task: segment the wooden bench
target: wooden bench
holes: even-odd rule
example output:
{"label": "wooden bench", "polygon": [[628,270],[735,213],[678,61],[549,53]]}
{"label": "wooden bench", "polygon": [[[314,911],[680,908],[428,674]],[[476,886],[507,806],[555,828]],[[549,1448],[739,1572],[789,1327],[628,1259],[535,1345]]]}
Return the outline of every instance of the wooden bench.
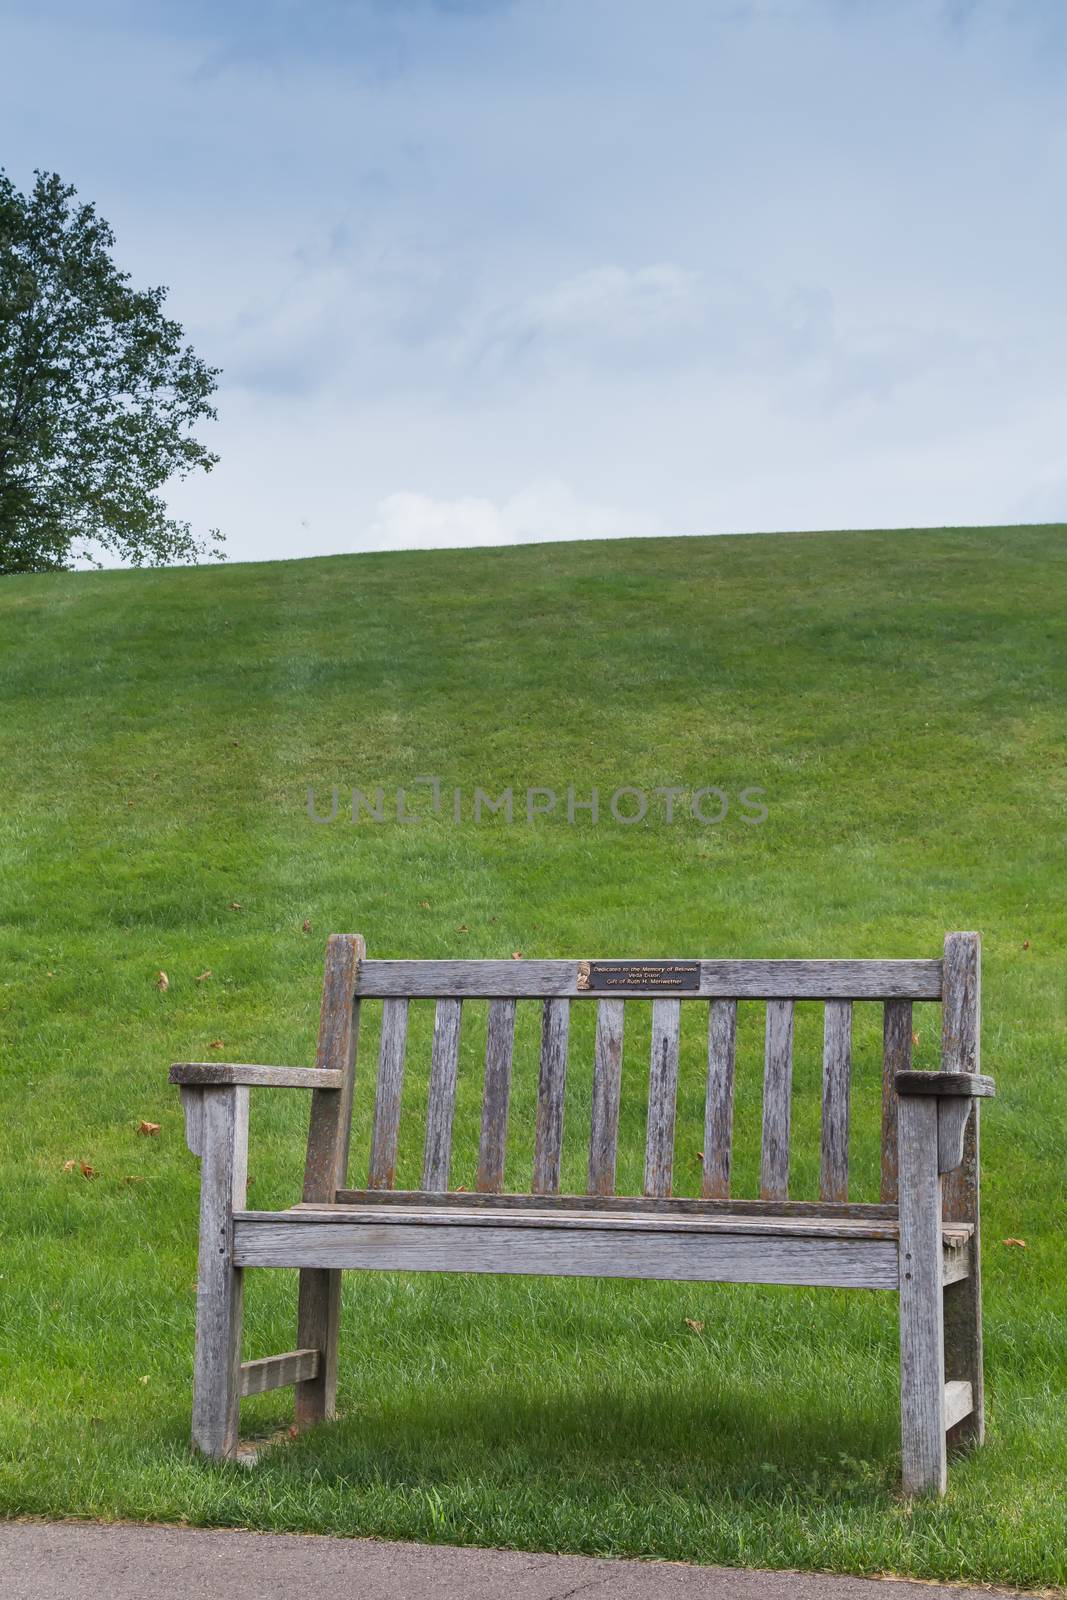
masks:
{"label": "wooden bench", "polygon": [[[630,963],[563,960],[368,960],[358,934],[330,937],[315,1069],[182,1063],[169,1072],[184,1101],[189,1147],[202,1160],[193,1445],[210,1457],[227,1458],[237,1450],[240,1398],[295,1383],[297,1425],[303,1427],[335,1414],[341,1273],[345,1269],[514,1273],[890,1289],[899,1292],[903,1483],[907,1493],[945,1491],[947,1446],[982,1440],[984,1423],[979,1248],[979,1098],[994,1093],[991,1078],[979,1076],[979,939],[975,933],[948,934],[942,960],[716,960]],[[248,1088],[258,1085],[313,1090],[302,1202],[280,1213],[246,1209]],[[852,1015],[858,1002],[879,1002],[884,1012],[881,1198],[877,1205],[848,1202]],[[824,1003],[820,1197],[819,1201],[790,1201],[788,1181],[795,1002]],[[760,1200],[730,1199],[737,1002],[766,1004]],[[701,1198],[671,1198],[681,1007],[686,999],[707,1007],[707,1085]],[[652,1000],[652,1039],[642,1197],[614,1194],[626,1000]],[[502,1193],[516,1004],[527,999],[541,1004],[541,1037],[531,1195]],[[489,1000],[476,1193],[448,1192],[462,1006],[466,999]],[[436,1000],[421,1190],[400,1193],[394,1188],[409,1002],[420,998]],[[570,1012],[584,1000],[597,1006],[587,1194],[559,1194]],[[297,1349],[265,1360],[241,1362],[242,1272],[257,1266],[300,1268]],[[359,1013],[369,1001],[381,1002],[380,1048],[367,1189],[346,1188]],[[913,1001],[941,1003],[941,1071],[911,1071]]]}

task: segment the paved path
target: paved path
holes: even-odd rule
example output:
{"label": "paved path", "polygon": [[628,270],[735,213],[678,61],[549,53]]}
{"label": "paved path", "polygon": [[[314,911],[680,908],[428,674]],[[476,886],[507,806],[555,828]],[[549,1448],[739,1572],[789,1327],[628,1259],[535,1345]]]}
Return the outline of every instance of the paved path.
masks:
{"label": "paved path", "polygon": [[0,1592],[5,1600],[499,1600],[561,1600],[580,1595],[586,1600],[930,1600],[939,1595],[958,1600],[989,1600],[990,1590],[902,1582],[509,1552],[298,1535],[115,1524],[0,1522]]}

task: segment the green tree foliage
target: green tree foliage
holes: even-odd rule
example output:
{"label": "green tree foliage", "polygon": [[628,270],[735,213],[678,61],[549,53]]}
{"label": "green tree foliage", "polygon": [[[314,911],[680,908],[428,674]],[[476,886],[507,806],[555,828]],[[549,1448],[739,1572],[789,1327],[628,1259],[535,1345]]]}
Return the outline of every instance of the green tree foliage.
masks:
{"label": "green tree foliage", "polygon": [[195,561],[222,538],[216,529],[199,540],[187,524],[170,518],[159,492],[168,479],[211,468],[218,459],[192,436],[197,423],[217,415],[210,402],[218,374],[184,344],[181,325],[163,315],[164,287],[138,291],[112,261],[114,233],[91,204],[76,204],[76,191],[54,174],[36,173],[32,192],[22,195],[0,168],[0,573],[58,570],[106,550],[136,565]]}

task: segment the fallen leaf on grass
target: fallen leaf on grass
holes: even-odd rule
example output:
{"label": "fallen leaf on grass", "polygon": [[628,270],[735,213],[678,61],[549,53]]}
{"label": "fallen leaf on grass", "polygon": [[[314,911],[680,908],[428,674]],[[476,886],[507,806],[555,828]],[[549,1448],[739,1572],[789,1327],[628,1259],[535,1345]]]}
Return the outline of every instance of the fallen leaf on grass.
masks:
{"label": "fallen leaf on grass", "polygon": [[139,1123],[137,1131],[140,1135],[149,1136],[159,1135],[161,1129],[161,1125],[147,1120],[142,1119]]}
{"label": "fallen leaf on grass", "polygon": [[457,926],[457,932],[464,933],[468,933],[469,929],[467,925],[461,925],[463,924]]}
{"label": "fallen leaf on grass", "polygon": [[209,1048],[215,1050],[224,1048],[224,1041],[221,1039],[217,1039],[210,1042]]}
{"label": "fallen leaf on grass", "polygon": [[1029,1247],[1025,1240],[1018,1238],[1006,1238],[1001,1241],[1004,1246],[1025,1249]]}
{"label": "fallen leaf on grass", "polygon": [[81,1175],[87,1179],[93,1178],[97,1175],[95,1169],[85,1162],[71,1159],[63,1163],[62,1171],[67,1172],[80,1171]]}
{"label": "fallen leaf on grass", "polygon": [[1024,940],[1021,947],[1025,950],[1029,950],[1030,946],[1030,940]]}
{"label": "fallen leaf on grass", "polygon": [[143,1385],[147,1385],[149,1382],[149,1375],[145,1374],[140,1379],[140,1383]]}
{"label": "fallen leaf on grass", "polygon": [[309,934],[312,930],[312,925],[309,919],[305,919],[302,924],[301,931],[306,934]]}
{"label": "fallen leaf on grass", "polygon": [[212,976],[212,969],[207,969],[197,976],[195,980],[198,984],[202,983]]}
{"label": "fallen leaf on grass", "polygon": [[431,908],[430,903],[425,900],[421,900],[419,904],[420,909],[430,910]]}
{"label": "fallen leaf on grass", "polygon": [[522,955],[521,951],[516,951],[512,953],[511,959],[516,960],[522,960]]}
{"label": "fallen leaf on grass", "polygon": [[704,1321],[692,1319],[688,1317],[684,1319],[687,1327],[695,1333],[699,1334],[703,1332],[705,1325]]}
{"label": "fallen leaf on grass", "polygon": [[920,1034],[916,1031],[912,1032],[911,1040],[913,1047],[918,1047],[920,1043]]}
{"label": "fallen leaf on grass", "polygon": [[167,992],[169,988],[169,980],[167,975],[164,971],[160,970],[156,982],[156,987],[162,992]]}
{"label": "fallen leaf on grass", "polygon": [[231,901],[228,908],[234,911],[240,911],[242,908],[242,903],[237,901]]}

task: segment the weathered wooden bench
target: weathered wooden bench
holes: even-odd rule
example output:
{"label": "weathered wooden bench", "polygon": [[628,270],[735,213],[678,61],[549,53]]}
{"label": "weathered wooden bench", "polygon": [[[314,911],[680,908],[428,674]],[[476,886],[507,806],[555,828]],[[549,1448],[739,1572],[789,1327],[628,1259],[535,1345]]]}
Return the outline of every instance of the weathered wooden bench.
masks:
{"label": "weathered wooden bench", "polygon": [[[315,1069],[184,1063],[170,1070],[184,1100],[189,1147],[202,1161],[192,1442],[202,1453],[223,1459],[236,1452],[241,1397],[295,1383],[298,1427],[331,1417],[335,1408],[341,1273],[349,1269],[514,1273],[868,1288],[899,1292],[903,1481],[907,1493],[944,1492],[948,1446],[982,1440],[984,1427],[979,1245],[979,1098],[993,1093],[992,1079],[978,1075],[980,952],[976,933],[948,934],[942,960],[717,960],[625,963],[564,960],[368,960],[359,935],[330,937]],[[246,1210],[248,1088],[257,1085],[313,1089],[302,1202],[284,1212]],[[848,1165],[853,1004],[880,1001],[884,1009],[881,1201],[875,1205],[848,1202]],[[788,1199],[794,1010],[797,1000],[824,1002],[820,1200]],[[729,1198],[737,1002],[766,1003],[760,1200]],[[708,1004],[708,1062],[701,1198],[671,1198],[682,1000]],[[615,1195],[625,1002],[652,1000],[652,1043],[642,1197]],[[516,1003],[530,998],[543,1007],[531,1195],[502,1193]],[[463,1001],[489,1000],[477,1192],[448,1192]],[[559,1194],[570,1010],[584,999],[597,1005],[587,1194]],[[409,1000],[436,1000],[421,1190],[394,1190]],[[257,1266],[300,1268],[298,1349],[263,1360],[241,1360],[242,1272]],[[367,1189],[346,1188],[359,1015],[366,1001],[381,1002],[380,1050]],[[941,1071],[911,1071],[913,1001],[942,1005]]]}

